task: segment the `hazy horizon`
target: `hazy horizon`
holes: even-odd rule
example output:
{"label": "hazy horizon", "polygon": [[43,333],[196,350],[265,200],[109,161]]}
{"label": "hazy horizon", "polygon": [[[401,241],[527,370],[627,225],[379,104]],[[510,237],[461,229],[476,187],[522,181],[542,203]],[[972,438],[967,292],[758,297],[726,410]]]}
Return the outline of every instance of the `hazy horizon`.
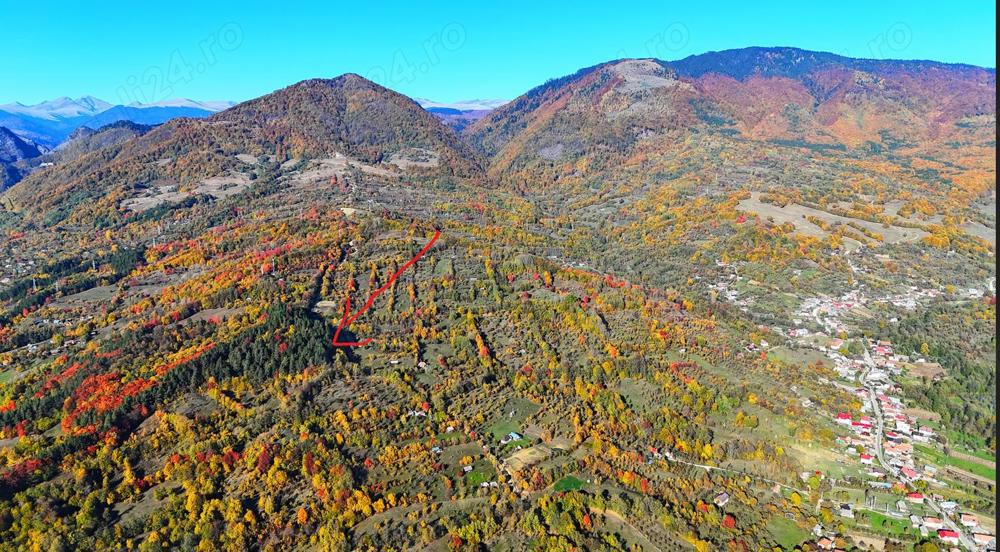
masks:
{"label": "hazy horizon", "polygon": [[[302,4],[294,10],[267,8],[240,11],[223,5],[197,6],[181,2],[168,10],[128,5],[128,9],[107,8],[97,11],[74,5],[59,6],[58,17],[39,25],[14,26],[9,33],[14,53],[0,60],[0,73],[7,75],[11,86],[0,88],[0,104],[18,102],[29,105],[61,97],[93,96],[114,104],[151,103],[173,98],[244,101],[308,78],[326,78],[354,72],[408,96],[449,103],[477,98],[511,99],[543,81],[612,59],[653,57],[670,61],[707,52],[749,47],[792,47],[858,58],[928,60],[995,68],[995,7],[966,3],[934,9],[911,5],[871,6],[858,2],[808,10],[787,2],[753,8],[734,3],[705,14],[694,7],[639,3],[612,9],[597,5],[575,5],[573,10],[522,3],[470,7],[456,10],[389,2],[343,10],[336,4]],[[25,4],[4,7],[11,22],[37,16]],[[153,37],[134,20],[155,21],[160,30]],[[90,40],[99,34],[111,40]],[[993,16],[981,17],[986,8]]]}

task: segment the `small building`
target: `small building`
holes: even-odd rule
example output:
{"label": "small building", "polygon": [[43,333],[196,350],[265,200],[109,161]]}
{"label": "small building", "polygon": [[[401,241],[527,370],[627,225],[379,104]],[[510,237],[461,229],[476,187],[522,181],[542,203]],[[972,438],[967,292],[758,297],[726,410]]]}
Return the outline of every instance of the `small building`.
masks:
{"label": "small building", "polygon": [[844,425],[851,425],[852,418],[850,414],[845,412],[841,412],[836,415],[835,422]]}
{"label": "small building", "polygon": [[842,517],[850,519],[854,519],[854,514],[853,509],[851,505],[847,503],[841,503],[838,514]]}
{"label": "small building", "polygon": [[939,529],[938,532],[938,538],[943,542],[951,544],[959,544],[959,533],[955,531],[947,529]]}
{"label": "small building", "polygon": [[974,542],[979,545],[984,547],[988,547],[992,544],[995,544],[995,536],[987,533],[974,533],[973,538]]}
{"label": "small building", "polygon": [[866,465],[872,465],[873,463],[873,459],[872,455],[866,454],[861,454],[859,458],[860,458],[860,463]]}
{"label": "small building", "polygon": [[906,500],[912,503],[918,504],[922,504],[924,501],[924,497],[921,493],[917,492],[911,492],[906,495]]}
{"label": "small building", "polygon": [[832,550],[835,546],[835,542],[827,537],[823,537],[818,539],[816,544],[819,549],[823,550]]}
{"label": "small building", "polygon": [[968,527],[977,527],[979,524],[977,516],[969,513],[962,513],[960,516],[960,522],[963,526]]}
{"label": "small building", "polygon": [[721,507],[725,506],[730,500],[730,495],[726,492],[721,492],[714,498],[714,502],[716,506]]}
{"label": "small building", "polygon": [[521,439],[523,437],[517,433],[512,431],[505,436],[500,440],[500,444],[504,445],[511,442],[516,441]]}
{"label": "small building", "polygon": [[922,519],[922,524],[929,529],[934,530],[940,529],[944,527],[944,525],[941,519],[936,517],[926,516]]}

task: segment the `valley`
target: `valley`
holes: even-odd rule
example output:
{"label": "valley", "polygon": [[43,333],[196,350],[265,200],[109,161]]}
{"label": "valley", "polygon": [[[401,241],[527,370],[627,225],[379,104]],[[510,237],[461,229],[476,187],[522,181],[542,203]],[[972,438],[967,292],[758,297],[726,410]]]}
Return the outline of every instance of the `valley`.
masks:
{"label": "valley", "polygon": [[[989,550],[995,534],[996,301],[995,206],[995,70],[963,65],[865,60],[787,48],[746,48],[677,60],[618,59],[555,79],[458,124],[356,74],[306,80],[202,118],[106,128],[70,140],[58,156],[0,193],[0,550],[807,550]],[[333,340],[343,316],[373,302]]]}

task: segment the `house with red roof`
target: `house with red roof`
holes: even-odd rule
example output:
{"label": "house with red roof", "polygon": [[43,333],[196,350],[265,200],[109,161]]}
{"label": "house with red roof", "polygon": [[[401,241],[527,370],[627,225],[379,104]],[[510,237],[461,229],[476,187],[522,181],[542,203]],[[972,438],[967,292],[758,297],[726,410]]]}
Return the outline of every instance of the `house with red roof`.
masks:
{"label": "house with red roof", "polygon": [[947,529],[939,529],[938,532],[938,538],[946,543],[953,544],[959,544],[959,534],[955,531]]}

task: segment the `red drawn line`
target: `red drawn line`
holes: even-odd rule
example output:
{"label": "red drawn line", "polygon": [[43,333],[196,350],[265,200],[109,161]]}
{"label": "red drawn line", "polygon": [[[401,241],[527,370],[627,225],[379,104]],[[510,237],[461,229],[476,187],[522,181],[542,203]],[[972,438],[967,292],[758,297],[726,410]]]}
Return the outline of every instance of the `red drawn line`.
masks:
{"label": "red drawn line", "polygon": [[339,336],[341,331],[346,328],[371,307],[377,297],[389,288],[404,271],[416,263],[421,257],[425,255],[438,239],[440,235],[440,231],[435,229],[435,233],[427,245],[422,249],[411,259],[396,271],[383,286],[373,292],[368,299],[365,304],[357,313],[350,315],[350,308],[351,302],[349,293],[346,299],[344,315],[334,335],[332,345],[335,347],[348,347],[363,346],[371,342],[373,338],[368,338],[359,342],[339,342]]}

